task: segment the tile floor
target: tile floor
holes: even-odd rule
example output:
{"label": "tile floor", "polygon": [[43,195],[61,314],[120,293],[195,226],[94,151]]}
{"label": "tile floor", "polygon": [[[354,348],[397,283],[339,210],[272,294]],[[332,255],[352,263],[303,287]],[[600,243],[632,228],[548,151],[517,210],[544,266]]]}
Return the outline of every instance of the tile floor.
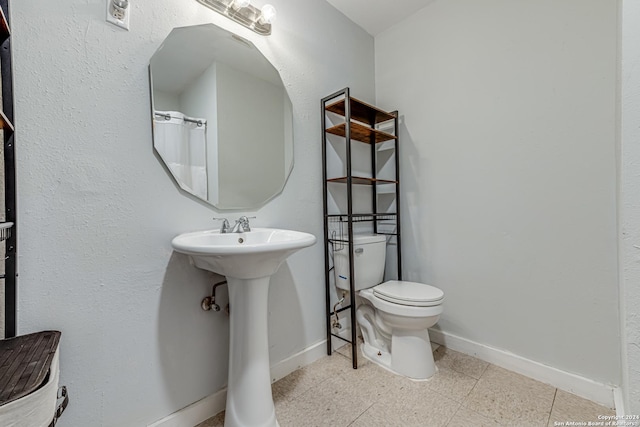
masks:
{"label": "tile floor", "polygon": [[[567,422],[598,422],[598,415],[615,415],[615,411],[550,386],[450,349],[434,345],[434,357],[439,370],[430,381],[417,382],[395,375],[361,357],[358,370],[351,369],[350,346],[344,346],[331,357],[326,357],[296,371],[272,385],[277,416],[281,427],[377,427],[439,426],[456,427],[482,427],[507,426],[511,427],[558,426]],[[196,427],[223,427],[224,412],[201,423]]]}

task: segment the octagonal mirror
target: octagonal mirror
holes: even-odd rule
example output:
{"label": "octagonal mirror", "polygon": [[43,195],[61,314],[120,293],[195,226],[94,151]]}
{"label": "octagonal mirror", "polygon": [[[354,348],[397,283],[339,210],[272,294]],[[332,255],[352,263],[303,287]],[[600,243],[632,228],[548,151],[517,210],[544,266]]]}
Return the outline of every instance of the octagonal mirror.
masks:
{"label": "octagonal mirror", "polygon": [[293,165],[292,105],[278,72],[251,42],[212,24],[174,28],[150,60],[150,73],[153,125],[153,146],[171,176],[184,191],[220,209],[247,209],[259,207],[282,191]]}

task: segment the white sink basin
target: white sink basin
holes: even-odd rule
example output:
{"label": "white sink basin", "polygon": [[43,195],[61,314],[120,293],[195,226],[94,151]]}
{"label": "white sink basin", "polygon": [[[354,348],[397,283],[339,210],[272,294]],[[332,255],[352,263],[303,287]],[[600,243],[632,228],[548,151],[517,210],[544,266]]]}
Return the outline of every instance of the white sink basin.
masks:
{"label": "white sink basin", "polygon": [[268,336],[268,288],[271,277],[290,254],[316,243],[315,236],[303,232],[265,228],[256,228],[249,232],[221,234],[219,229],[181,234],[172,240],[172,246],[176,251],[189,255],[196,267],[227,276],[230,305],[230,348],[225,427],[278,427],[271,391]]}
{"label": "white sink basin", "polygon": [[288,256],[302,248],[313,245],[316,241],[316,237],[308,233],[288,230],[265,228],[254,228],[251,232],[237,233],[227,233],[223,234],[218,230],[201,231],[182,234],[172,239],[172,246],[177,251],[191,256],[196,267],[234,278],[247,279],[271,276]]}

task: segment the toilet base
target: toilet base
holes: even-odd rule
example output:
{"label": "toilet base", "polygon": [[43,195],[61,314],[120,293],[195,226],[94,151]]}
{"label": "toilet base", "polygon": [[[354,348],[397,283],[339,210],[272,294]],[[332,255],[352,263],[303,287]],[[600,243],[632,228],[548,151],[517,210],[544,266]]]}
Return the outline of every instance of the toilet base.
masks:
{"label": "toilet base", "polygon": [[392,337],[392,343],[391,347],[393,354],[381,349],[377,348],[366,342],[362,343],[362,354],[368,360],[395,374],[401,375],[415,381],[426,381],[432,378],[434,374],[438,371],[434,360],[431,346],[428,335],[428,331],[419,331],[421,332],[412,331],[412,333],[394,333]]}
{"label": "toilet base", "polygon": [[356,320],[361,328],[365,344],[363,348],[363,355],[368,359],[388,370],[397,374],[416,380],[429,380],[437,371],[434,360],[429,336],[428,329],[436,324],[443,310],[441,301],[434,305],[418,306],[411,306],[390,302],[377,297],[371,288],[359,291],[361,302],[356,311]]}

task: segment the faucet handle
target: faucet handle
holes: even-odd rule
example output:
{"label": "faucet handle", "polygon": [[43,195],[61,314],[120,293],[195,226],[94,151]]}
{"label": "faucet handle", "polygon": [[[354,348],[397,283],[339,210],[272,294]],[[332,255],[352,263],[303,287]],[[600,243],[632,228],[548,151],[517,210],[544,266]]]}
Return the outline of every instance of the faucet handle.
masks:
{"label": "faucet handle", "polygon": [[236,219],[236,225],[240,225],[245,232],[249,232],[251,231],[249,221],[249,219],[253,219],[257,218],[255,216],[249,217],[245,216],[241,216],[237,221]]}
{"label": "faucet handle", "polygon": [[230,226],[227,218],[218,218],[214,217],[211,219],[222,221],[222,225],[220,231],[222,233],[228,233],[230,229]]}

